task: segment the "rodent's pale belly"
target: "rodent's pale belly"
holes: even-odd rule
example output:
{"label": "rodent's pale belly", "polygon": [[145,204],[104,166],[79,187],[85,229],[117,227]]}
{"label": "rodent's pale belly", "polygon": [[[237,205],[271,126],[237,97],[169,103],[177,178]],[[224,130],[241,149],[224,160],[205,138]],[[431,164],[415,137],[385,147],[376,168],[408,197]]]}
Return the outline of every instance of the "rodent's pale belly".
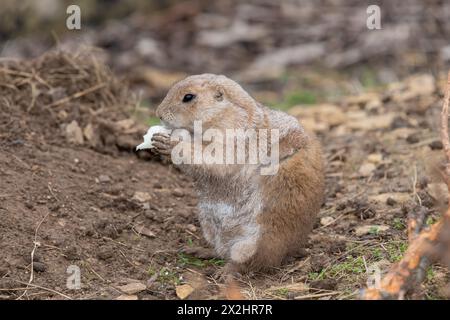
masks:
{"label": "rodent's pale belly", "polygon": [[206,199],[200,200],[199,205],[199,218],[205,238],[210,243],[214,246],[219,255],[229,258],[232,254],[232,247],[238,243],[246,242],[256,244],[260,235],[260,227],[256,220],[261,210],[261,203],[259,194],[252,192],[250,197],[233,199],[235,201],[210,201]]}

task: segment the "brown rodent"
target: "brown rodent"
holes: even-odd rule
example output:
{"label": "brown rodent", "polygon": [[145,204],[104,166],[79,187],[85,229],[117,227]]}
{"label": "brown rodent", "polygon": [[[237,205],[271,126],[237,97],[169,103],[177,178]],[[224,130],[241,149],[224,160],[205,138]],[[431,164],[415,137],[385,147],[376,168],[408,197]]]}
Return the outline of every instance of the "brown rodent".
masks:
{"label": "brown rodent", "polygon": [[[194,121],[202,121],[203,130],[214,128],[223,131],[227,129],[279,129],[279,169],[275,175],[260,175],[260,166],[248,164],[215,164],[179,165],[180,169],[194,178],[199,198],[199,218],[205,239],[214,247],[217,254],[228,261],[228,268],[240,272],[263,269],[279,265],[286,256],[296,253],[305,244],[323,200],[324,188],[323,160],[320,145],[314,136],[306,132],[295,118],[283,112],[270,109],[257,102],[237,83],[222,75],[204,74],[191,76],[175,84],[157,109],[157,115],[166,126],[172,129],[186,128],[191,135],[194,130]],[[155,150],[161,154],[170,155],[175,144],[169,137],[162,134],[157,134],[152,138]]]}

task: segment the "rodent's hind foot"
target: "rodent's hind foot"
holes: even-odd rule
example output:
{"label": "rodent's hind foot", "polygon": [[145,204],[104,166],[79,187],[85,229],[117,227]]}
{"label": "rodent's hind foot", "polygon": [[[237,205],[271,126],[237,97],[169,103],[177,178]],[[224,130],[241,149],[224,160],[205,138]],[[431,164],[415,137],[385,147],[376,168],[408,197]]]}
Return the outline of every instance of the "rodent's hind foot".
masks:
{"label": "rodent's hind foot", "polygon": [[241,271],[239,267],[235,263],[231,262],[227,262],[222,268],[220,268],[213,274],[213,278],[217,280],[219,282],[226,282],[230,280],[231,279],[237,279],[242,277]]}
{"label": "rodent's hind foot", "polygon": [[219,269],[214,273],[213,278],[220,282],[224,282],[225,283],[231,280],[232,279],[240,279],[242,278],[244,274],[250,277],[251,277],[255,274],[254,273],[248,269],[245,265],[234,262],[228,262],[223,267]]}
{"label": "rodent's hind foot", "polygon": [[220,258],[215,252],[214,250],[210,248],[206,248],[198,246],[194,246],[196,247],[185,247],[181,249],[181,253],[196,257],[196,258],[203,259],[211,259]]}

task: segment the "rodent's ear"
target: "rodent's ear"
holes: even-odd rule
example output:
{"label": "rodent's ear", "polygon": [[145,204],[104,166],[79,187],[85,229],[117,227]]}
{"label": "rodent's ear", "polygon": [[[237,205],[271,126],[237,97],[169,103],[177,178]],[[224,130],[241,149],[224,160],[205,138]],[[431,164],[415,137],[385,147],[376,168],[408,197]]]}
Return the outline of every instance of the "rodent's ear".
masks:
{"label": "rodent's ear", "polygon": [[223,101],[224,97],[224,93],[222,88],[218,87],[217,87],[215,91],[214,97],[216,101]]}

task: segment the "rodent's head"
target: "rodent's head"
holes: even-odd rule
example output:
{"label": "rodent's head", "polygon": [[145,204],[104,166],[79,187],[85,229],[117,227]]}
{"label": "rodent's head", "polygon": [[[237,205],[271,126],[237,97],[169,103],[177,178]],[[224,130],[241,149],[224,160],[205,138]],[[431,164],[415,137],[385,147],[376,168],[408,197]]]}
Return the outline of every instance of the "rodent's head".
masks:
{"label": "rodent's head", "polygon": [[258,105],[254,99],[238,84],[232,80],[222,75],[206,74],[190,76],[174,84],[156,111],[157,116],[161,119],[163,124],[173,129],[182,128],[192,131],[194,126],[194,121],[201,121],[204,129],[212,128],[223,129],[232,129],[253,127],[259,120]]}

